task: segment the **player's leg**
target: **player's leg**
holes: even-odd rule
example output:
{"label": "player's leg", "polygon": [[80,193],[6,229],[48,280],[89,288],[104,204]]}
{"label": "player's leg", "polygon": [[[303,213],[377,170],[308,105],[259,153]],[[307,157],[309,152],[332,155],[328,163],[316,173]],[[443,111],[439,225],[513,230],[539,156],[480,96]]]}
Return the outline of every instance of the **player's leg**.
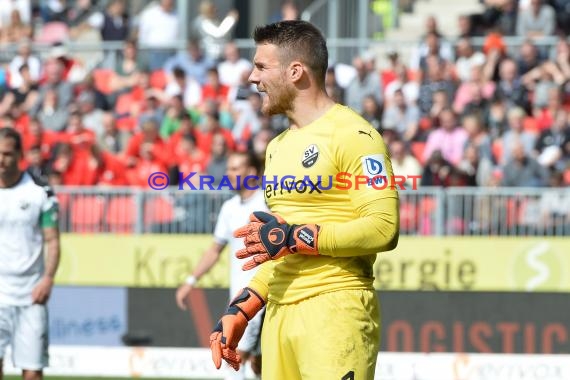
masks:
{"label": "player's leg", "polygon": [[48,367],[48,323],[47,306],[35,304],[30,306],[18,307],[15,318],[14,332],[12,349],[13,349],[14,366],[23,370],[23,380],[41,380],[43,377],[43,368]]}
{"label": "player's leg", "polygon": [[291,326],[286,324],[285,317],[292,307],[293,308],[297,305],[278,305],[268,302],[265,313],[261,335],[261,340],[262,364],[261,369],[262,373],[261,378],[264,380],[303,380],[298,370],[297,359],[292,349],[290,340],[287,337],[287,329]]}
{"label": "player's leg", "polygon": [[10,344],[12,333],[12,307],[0,306],[0,380],[4,379],[3,378],[3,363],[7,346]]}
{"label": "player's leg", "polygon": [[374,290],[343,290],[323,294],[301,302],[293,317],[296,322],[297,327],[294,347],[303,380],[317,380],[321,379],[340,380],[373,380],[380,343],[380,317],[378,300]]}

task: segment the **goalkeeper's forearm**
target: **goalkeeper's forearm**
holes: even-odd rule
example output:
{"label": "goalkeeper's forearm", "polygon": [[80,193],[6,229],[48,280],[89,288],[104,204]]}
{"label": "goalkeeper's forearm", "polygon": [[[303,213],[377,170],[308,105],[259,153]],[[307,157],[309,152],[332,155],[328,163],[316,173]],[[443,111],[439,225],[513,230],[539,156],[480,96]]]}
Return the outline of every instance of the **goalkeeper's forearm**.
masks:
{"label": "goalkeeper's forearm", "polygon": [[384,198],[362,206],[358,211],[361,217],[345,223],[325,223],[321,225],[318,237],[318,250],[320,255],[339,257],[347,257],[373,254],[394,249],[397,245],[399,236],[399,202],[397,197]]}

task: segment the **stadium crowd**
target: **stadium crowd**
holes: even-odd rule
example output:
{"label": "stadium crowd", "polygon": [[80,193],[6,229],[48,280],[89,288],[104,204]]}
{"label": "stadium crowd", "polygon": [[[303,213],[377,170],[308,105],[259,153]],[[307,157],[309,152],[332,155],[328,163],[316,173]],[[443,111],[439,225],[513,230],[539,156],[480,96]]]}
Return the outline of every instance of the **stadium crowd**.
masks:
{"label": "stadium crowd", "polygon": [[[76,1],[71,8],[59,1],[43,1],[39,11],[43,24],[42,39],[51,30],[76,38],[96,32],[103,41],[123,41],[124,47],[116,60],[106,51],[96,67],[66,51],[65,44],[56,43],[47,56],[41,58],[30,49],[34,38],[30,0],[0,0],[0,44],[18,44],[17,54],[0,68],[0,126],[14,126],[24,137],[25,159],[22,165],[54,185],[138,186],[148,188],[148,176],[154,172],[199,172],[221,178],[229,151],[251,149],[264,158],[266,143],[287,127],[287,119],[261,115],[262,96],[246,81],[252,67],[231,39],[240,16],[236,10],[220,16],[212,2],[204,1],[192,23],[186,52],[162,50],[161,45],[176,39],[180,27],[173,0],[159,0],[130,18],[124,0],[111,0],[98,5],[90,1]],[[327,74],[327,91],[337,101],[353,108],[382,132],[391,152],[396,175],[421,175],[421,186],[565,186],[570,184],[570,45],[567,39],[570,11],[566,1],[517,0],[485,0],[486,10],[480,14],[459,17],[459,36],[443,36],[434,17],[426,19],[425,30],[410,60],[405,63],[398,51],[387,52],[389,66],[380,68],[378,57],[368,53],[354,58],[350,66],[332,63]],[[298,18],[300,13],[294,2],[286,1],[278,18]],[[516,35],[525,38],[521,48],[508,49],[503,37]],[[539,42],[543,36],[560,36],[555,46],[547,47]],[[470,37],[484,37],[484,44],[480,49],[472,45]],[[138,51],[139,44],[151,46],[151,50]]]}

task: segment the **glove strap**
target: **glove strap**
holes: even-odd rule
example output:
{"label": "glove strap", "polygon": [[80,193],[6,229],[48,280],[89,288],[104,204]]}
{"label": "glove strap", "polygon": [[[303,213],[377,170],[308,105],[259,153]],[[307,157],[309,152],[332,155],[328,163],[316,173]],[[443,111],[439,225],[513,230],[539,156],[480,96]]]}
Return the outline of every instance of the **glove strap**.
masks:
{"label": "glove strap", "polygon": [[288,239],[288,247],[292,252],[297,253],[311,255],[318,255],[318,234],[320,227],[315,224],[306,224],[302,225],[291,225],[290,232]]}
{"label": "glove strap", "polygon": [[237,297],[233,299],[228,308],[227,314],[232,314],[236,315],[239,313],[243,314],[247,321],[249,321],[265,306],[265,302],[259,294],[249,287],[245,287],[245,288],[241,290]]}

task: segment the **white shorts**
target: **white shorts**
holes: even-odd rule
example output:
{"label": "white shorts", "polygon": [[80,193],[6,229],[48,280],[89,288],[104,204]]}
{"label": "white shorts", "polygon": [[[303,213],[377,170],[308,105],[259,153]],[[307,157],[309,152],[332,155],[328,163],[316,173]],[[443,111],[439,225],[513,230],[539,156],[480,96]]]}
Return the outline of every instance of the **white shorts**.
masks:
{"label": "white shorts", "polygon": [[0,360],[4,358],[7,346],[11,345],[13,367],[26,370],[41,370],[49,365],[48,346],[48,317],[46,305],[35,304],[27,306],[12,306],[0,305]]}
{"label": "white shorts", "polygon": [[237,348],[238,350],[254,354],[259,354],[259,349],[262,323],[265,311],[265,308],[262,309],[249,321],[242,338],[238,344]]}

